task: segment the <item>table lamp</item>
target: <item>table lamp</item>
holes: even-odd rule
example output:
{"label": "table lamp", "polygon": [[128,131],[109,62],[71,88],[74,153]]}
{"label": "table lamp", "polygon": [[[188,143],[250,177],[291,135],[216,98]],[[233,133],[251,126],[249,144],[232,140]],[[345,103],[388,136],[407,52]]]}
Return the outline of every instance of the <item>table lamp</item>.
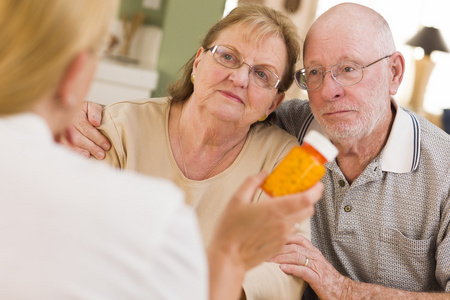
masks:
{"label": "table lamp", "polygon": [[422,59],[415,62],[415,78],[412,96],[411,95],[410,108],[419,113],[423,111],[423,104],[426,87],[430,76],[435,65],[435,63],[430,59],[431,52],[436,50],[438,51],[449,52],[448,48],[443,39],[439,30],[433,27],[422,27],[406,44],[416,47],[421,47],[424,51],[424,55]]}

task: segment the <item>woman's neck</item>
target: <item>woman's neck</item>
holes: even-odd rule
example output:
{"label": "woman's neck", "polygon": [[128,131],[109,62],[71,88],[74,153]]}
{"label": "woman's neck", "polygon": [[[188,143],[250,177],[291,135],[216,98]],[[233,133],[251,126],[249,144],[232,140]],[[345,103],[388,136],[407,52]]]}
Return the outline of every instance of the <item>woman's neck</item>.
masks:
{"label": "woman's neck", "polygon": [[198,180],[203,180],[218,174],[227,169],[236,159],[244,145],[249,130],[239,130],[232,125],[225,122],[221,122],[208,116],[199,116],[196,109],[190,108],[188,104],[174,103],[172,105],[169,117],[169,136],[173,153],[179,167],[187,178]]}

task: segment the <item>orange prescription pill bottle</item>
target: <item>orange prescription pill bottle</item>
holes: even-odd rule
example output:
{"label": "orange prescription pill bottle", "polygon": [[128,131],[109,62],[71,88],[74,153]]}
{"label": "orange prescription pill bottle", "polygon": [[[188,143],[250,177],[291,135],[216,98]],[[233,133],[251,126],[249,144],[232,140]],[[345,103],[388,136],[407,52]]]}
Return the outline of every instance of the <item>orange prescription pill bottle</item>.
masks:
{"label": "orange prescription pill bottle", "polygon": [[326,171],[324,164],[334,159],[338,153],[337,148],[325,137],[316,131],[312,130],[305,137],[301,146],[295,146],[266,179],[262,185],[262,189],[271,196],[280,196],[304,191],[312,186],[322,178]]}

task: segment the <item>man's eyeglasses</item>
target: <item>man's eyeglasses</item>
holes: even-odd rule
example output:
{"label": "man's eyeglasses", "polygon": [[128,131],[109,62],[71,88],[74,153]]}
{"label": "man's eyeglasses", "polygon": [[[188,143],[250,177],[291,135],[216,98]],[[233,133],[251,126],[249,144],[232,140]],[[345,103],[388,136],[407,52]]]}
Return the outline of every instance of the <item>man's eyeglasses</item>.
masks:
{"label": "man's eyeglasses", "polygon": [[213,55],[214,60],[221,65],[227,68],[234,69],[240,68],[245,63],[249,68],[249,76],[252,82],[261,87],[269,90],[278,88],[280,83],[280,79],[276,74],[265,67],[256,65],[252,66],[246,63],[245,62],[243,57],[236,51],[225,46],[216,45],[206,50],[210,50]]}
{"label": "man's eyeglasses", "polygon": [[331,73],[333,79],[338,83],[343,86],[350,86],[358,83],[362,80],[363,76],[363,70],[368,67],[378,62],[391,56],[392,54],[381,58],[365,66],[362,66],[356,63],[352,62],[343,62],[335,65],[331,67],[330,71],[326,71],[325,67],[323,66],[303,68],[295,72],[294,77],[296,83],[301,89],[308,90],[315,90],[319,88],[322,84],[325,76],[327,72]]}

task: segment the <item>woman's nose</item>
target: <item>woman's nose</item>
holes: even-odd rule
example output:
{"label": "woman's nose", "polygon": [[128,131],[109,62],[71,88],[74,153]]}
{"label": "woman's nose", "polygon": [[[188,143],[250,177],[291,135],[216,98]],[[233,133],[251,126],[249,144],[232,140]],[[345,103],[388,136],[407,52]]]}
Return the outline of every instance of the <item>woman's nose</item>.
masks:
{"label": "woman's nose", "polygon": [[243,88],[247,88],[249,83],[250,78],[249,77],[250,66],[249,66],[245,63],[240,66],[240,67],[236,69],[232,69],[232,71],[230,75],[230,80],[232,80],[236,86],[239,86]]}

